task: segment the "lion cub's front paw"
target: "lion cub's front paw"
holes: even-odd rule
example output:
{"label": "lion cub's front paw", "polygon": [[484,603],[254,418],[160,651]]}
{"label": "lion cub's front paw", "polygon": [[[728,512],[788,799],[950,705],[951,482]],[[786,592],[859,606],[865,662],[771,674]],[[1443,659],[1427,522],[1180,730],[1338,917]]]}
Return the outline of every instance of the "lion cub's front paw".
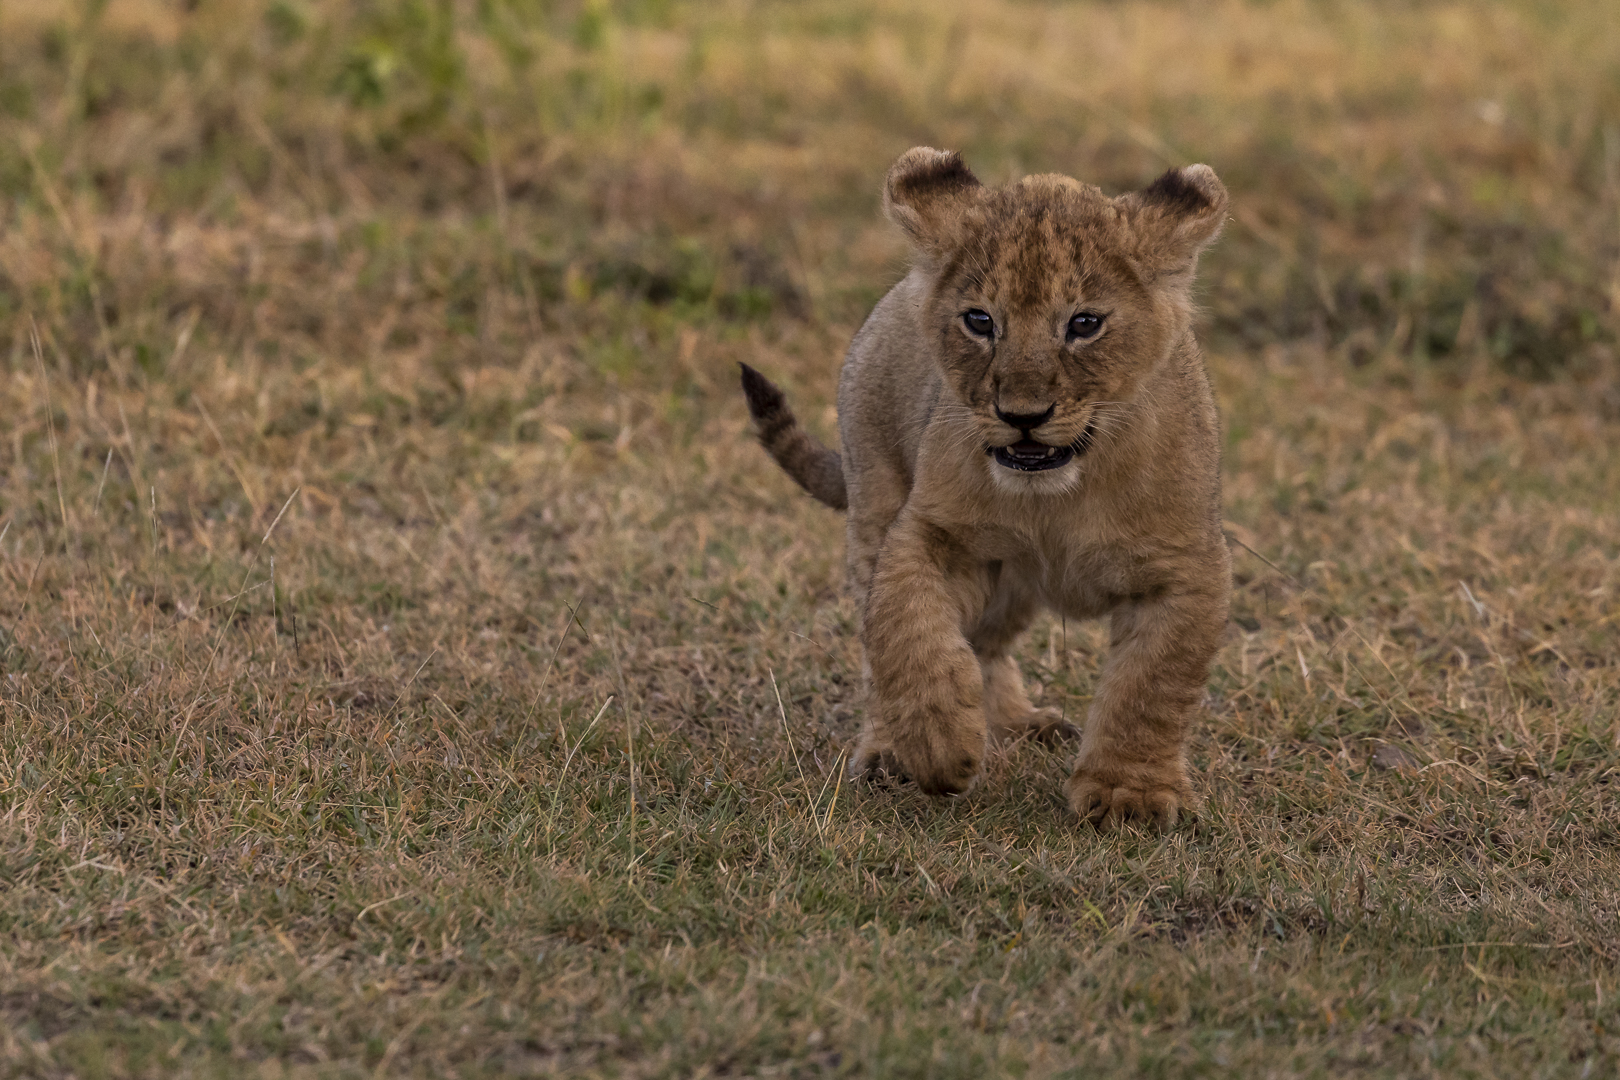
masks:
{"label": "lion cub's front paw", "polygon": [[1165,830],[1173,827],[1182,813],[1192,811],[1192,793],[1184,765],[1179,762],[1163,765],[1097,766],[1082,761],[1066,784],[1070,804],[1080,817],[1099,825],[1112,826],[1131,820],[1148,820]]}
{"label": "lion cub's front paw", "polygon": [[1079,727],[1066,721],[1059,710],[1051,708],[1036,708],[1014,722],[995,725],[992,729],[992,736],[998,744],[1008,744],[1027,739],[1049,745],[1076,738],[1081,734]]}
{"label": "lion cub's front paw", "polygon": [[967,791],[978,778],[983,754],[970,749],[931,745],[905,748],[885,745],[870,734],[863,736],[852,757],[850,769],[852,777],[880,782],[886,779],[913,780],[928,795],[955,795]]}

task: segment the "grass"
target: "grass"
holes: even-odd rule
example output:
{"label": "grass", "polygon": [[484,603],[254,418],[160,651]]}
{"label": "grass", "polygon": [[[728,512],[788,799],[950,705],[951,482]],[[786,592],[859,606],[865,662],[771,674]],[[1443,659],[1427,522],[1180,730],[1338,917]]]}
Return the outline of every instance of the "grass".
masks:
{"label": "grass", "polygon": [[[5,1075],[1606,1076],[1620,1065],[1620,57],[1608,4],[925,4],[594,2],[0,2],[0,1066]],[[1227,430],[1225,494],[1238,591],[1192,754],[1205,807],[1197,824],[1166,835],[1078,827],[1061,802],[1066,753],[1025,745],[996,758],[975,793],[949,802],[839,779],[860,708],[853,608],[841,590],[841,520],[798,494],[749,440],[734,364],[744,358],[787,384],[808,423],[828,433],[837,355],[906,257],[875,196],[887,163],[916,142],[962,148],[987,179],[1057,168],[1120,190],[1193,159],[1214,164],[1234,193],[1234,220],[1204,266],[1205,336]],[[1082,714],[1106,643],[1101,627],[1042,622],[1020,657],[1039,699]]]}

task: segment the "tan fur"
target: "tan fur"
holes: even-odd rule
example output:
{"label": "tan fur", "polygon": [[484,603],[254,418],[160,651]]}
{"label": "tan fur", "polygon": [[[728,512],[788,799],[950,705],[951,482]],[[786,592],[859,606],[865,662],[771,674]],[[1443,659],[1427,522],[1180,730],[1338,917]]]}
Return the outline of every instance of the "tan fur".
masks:
{"label": "tan fur", "polygon": [[[916,147],[896,161],[885,184],[884,209],[915,244],[915,267],[877,306],[850,346],[838,390],[842,459],[798,430],[777,391],[759,375],[748,395],[764,440],[785,468],[825,503],[848,502],[848,573],[861,608],[870,698],[853,768],[906,774],[932,793],[964,792],[980,773],[989,740],[1062,731],[1052,710],[1033,710],[1008,651],[1040,609],[1111,620],[1111,649],[1084,730],[1068,793],[1076,813],[1098,822],[1143,817],[1168,826],[1192,801],[1184,741],[1225,622],[1230,582],[1229,554],[1220,528],[1217,421],[1212,395],[1191,330],[1190,288],[1199,251],[1220,231],[1227,192],[1205,165],[1173,170],[1142,191],[1115,198],[1064,176],[1032,176],[1000,190],[983,187],[956,154]],[[1074,454],[1063,465],[1021,472],[991,454],[1016,443],[1020,457]],[[1079,312],[1103,315],[1100,331],[1087,340],[1070,320]],[[973,333],[963,315],[977,310],[994,319],[990,337]]]}

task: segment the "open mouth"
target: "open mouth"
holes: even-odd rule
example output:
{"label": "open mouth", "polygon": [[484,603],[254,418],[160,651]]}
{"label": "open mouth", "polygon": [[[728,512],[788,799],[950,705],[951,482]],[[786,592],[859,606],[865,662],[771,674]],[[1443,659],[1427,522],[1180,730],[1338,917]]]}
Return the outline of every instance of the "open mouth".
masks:
{"label": "open mouth", "polygon": [[987,452],[993,457],[998,465],[1019,471],[1034,472],[1059,468],[1088,450],[1092,442],[1093,428],[1089,425],[1073,443],[1066,446],[1053,446],[1030,439],[1024,439],[1007,446],[987,448]]}
{"label": "open mouth", "polygon": [[1070,447],[1050,446],[1033,440],[1025,439],[1007,446],[991,448],[991,452],[998,465],[1021,471],[1033,472],[1057,468],[1069,462],[1075,455]]}

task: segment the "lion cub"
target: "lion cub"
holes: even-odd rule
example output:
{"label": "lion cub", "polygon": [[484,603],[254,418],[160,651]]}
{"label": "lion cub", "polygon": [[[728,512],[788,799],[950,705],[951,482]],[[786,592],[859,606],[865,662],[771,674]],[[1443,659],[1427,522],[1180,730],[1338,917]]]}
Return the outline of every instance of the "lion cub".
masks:
{"label": "lion cub", "polygon": [[785,470],[820,501],[848,511],[848,574],[860,606],[870,701],[852,765],[862,775],[884,770],[911,777],[930,794],[962,793],[977,779],[989,741],[1068,733],[1054,710],[1033,708],[1009,650],[1042,606],[1074,618],[1110,616],[1111,648],[1083,733],[1067,796],[1079,816],[1100,822],[1144,817],[1167,827],[1192,800],[1185,740],[1226,620],[1231,564],[1221,529],[1217,420],[1212,393],[1191,328],[1191,289],[1198,255],[1223,225],[1227,192],[1207,165],[1170,170],[1145,189],[1115,198],[1062,175],[1038,175],[996,190],[982,185],[957,154],[919,147],[900,156],[885,180],[884,209],[915,245],[914,268],[878,304],[848,349],[837,396],[843,455],[822,447],[799,427],[777,388],[745,364],[741,378],[760,440]]}

